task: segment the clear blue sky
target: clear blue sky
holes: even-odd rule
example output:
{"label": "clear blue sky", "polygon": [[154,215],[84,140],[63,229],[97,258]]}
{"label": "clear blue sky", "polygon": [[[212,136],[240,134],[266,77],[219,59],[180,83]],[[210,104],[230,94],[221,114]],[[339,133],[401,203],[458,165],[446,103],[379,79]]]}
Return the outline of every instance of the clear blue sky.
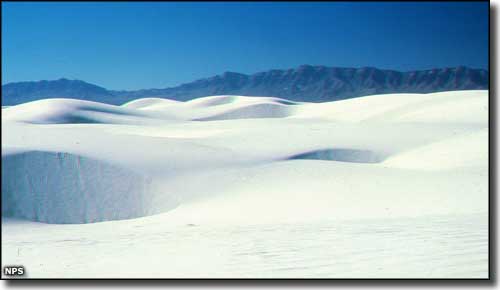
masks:
{"label": "clear blue sky", "polygon": [[86,2],[70,2],[24,3],[2,2],[2,84],[16,81],[66,78],[79,79],[112,89],[164,88],[229,71],[251,73],[272,69],[290,68],[305,64],[350,67],[371,66],[405,71],[410,70],[463,65],[478,68],[488,68],[488,3],[433,2],[415,3],[392,2],[362,3],[347,2],[287,3],[226,3],[110,2],[106,3]]}

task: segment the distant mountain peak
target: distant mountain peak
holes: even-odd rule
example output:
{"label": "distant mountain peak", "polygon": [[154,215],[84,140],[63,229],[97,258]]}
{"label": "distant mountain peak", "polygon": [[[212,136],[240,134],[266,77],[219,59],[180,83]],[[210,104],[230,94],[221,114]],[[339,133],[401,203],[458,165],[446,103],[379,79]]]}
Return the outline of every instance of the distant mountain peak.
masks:
{"label": "distant mountain peak", "polygon": [[106,99],[113,95],[106,89],[80,80],[70,80],[65,78],[61,78],[56,80],[45,80],[26,82],[9,83],[2,86],[2,104],[5,105],[17,104],[40,99],[53,98],[70,98],[88,100],[95,100],[100,99],[106,102]]}
{"label": "distant mountain peak", "polygon": [[373,67],[349,68],[305,64],[298,67],[289,69],[275,69],[248,75],[236,72],[227,71],[213,77],[201,79],[174,87],[159,89],[145,89],[133,91],[112,91],[83,81],[64,78],[52,81],[25,82],[11,83],[2,86],[2,105],[11,105],[44,98],[70,98],[90,100],[114,104],[119,104],[135,99],[147,97],[160,97],[184,101],[200,97],[215,95],[240,95],[280,97],[295,101],[323,102],[376,94],[395,93],[426,93],[457,90],[484,90],[489,88],[488,78],[489,74],[487,70],[481,69],[474,69],[463,66],[448,68],[438,68],[423,70],[403,72],[394,70],[380,69]]}
{"label": "distant mountain peak", "polygon": [[233,76],[246,76],[246,75],[241,73],[229,71],[227,71],[225,72],[221,75],[230,77]]}

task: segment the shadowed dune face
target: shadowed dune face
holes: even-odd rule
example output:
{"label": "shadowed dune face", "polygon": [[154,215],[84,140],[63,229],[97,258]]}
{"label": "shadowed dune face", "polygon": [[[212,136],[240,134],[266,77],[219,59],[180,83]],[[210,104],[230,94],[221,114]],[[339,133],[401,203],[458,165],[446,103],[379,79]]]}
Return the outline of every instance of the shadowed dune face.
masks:
{"label": "shadowed dune face", "polygon": [[[244,102],[255,98],[255,96],[245,96],[225,95],[220,96],[212,96],[195,99],[187,102],[189,105],[196,107],[207,107],[224,105],[239,102]],[[298,103],[284,99],[271,97],[259,97],[262,101],[267,102],[284,105],[297,105]]]}
{"label": "shadowed dune face", "polygon": [[176,203],[172,201],[160,202],[155,198],[156,194],[155,187],[151,179],[128,169],[99,160],[67,153],[59,153],[39,151],[29,151],[2,156],[2,215],[27,219],[40,222],[63,224],[68,223],[85,223],[141,217],[157,213],[175,207]]}
{"label": "shadowed dune face", "polygon": [[132,120],[136,120],[156,117],[138,110],[110,105],[100,103],[69,99],[46,99],[23,104],[5,109],[2,117],[8,120],[25,123],[36,124],[85,124],[128,123]]}
{"label": "shadowed dune face", "polygon": [[288,107],[280,104],[268,103],[263,103],[259,104],[255,104],[243,107],[228,111],[208,117],[195,119],[195,121],[227,120],[234,119],[241,119],[264,118],[284,118],[289,116],[293,114],[292,110]]}
{"label": "shadowed dune face", "polygon": [[239,98],[236,96],[214,96],[212,97],[205,97],[189,101],[189,105],[190,104],[196,107],[206,107],[223,105],[233,103]]}
{"label": "shadowed dune face", "polygon": [[124,108],[133,109],[142,109],[147,108],[153,106],[164,106],[175,105],[181,102],[173,100],[162,98],[142,98],[144,99],[139,99],[128,102],[120,106],[120,107]]}
{"label": "shadowed dune face", "polygon": [[287,158],[287,160],[316,160],[337,161],[342,162],[365,163],[380,163],[387,157],[383,154],[367,150],[345,149],[338,148],[336,149],[330,149],[316,150],[294,155]]}

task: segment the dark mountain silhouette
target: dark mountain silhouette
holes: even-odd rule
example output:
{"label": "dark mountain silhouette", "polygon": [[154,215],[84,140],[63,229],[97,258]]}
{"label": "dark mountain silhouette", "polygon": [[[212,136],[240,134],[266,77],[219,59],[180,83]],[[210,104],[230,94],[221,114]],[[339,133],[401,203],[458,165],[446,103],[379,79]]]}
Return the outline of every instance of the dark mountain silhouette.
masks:
{"label": "dark mountain silhouette", "polygon": [[184,101],[204,96],[229,94],[238,95],[280,97],[296,101],[323,102],[376,94],[395,93],[427,93],[443,91],[489,89],[489,75],[487,70],[462,67],[403,72],[391,70],[383,70],[371,67],[357,68],[345,68],[304,65],[294,69],[282,70],[272,70],[249,75],[231,72],[165,89],[149,89],[133,91],[113,91],[81,81],[63,79],[52,81],[26,82],[10,83],[2,86],[2,105],[12,105],[45,98],[71,98],[96,101],[113,104],[119,104],[139,98],[152,97],[166,98]]}
{"label": "dark mountain silhouette", "polygon": [[61,97],[66,98],[71,98],[88,100],[105,99],[113,96],[109,91],[104,88],[78,80],[70,80],[62,78],[58,80],[50,81],[45,80],[36,82],[19,82],[2,85],[2,105],[9,105],[27,102],[40,99]]}

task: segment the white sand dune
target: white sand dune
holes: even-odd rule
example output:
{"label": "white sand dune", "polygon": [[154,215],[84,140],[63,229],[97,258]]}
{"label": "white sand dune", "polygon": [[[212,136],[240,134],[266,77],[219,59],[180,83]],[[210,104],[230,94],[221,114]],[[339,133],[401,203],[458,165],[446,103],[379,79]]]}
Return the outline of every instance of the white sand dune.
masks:
{"label": "white sand dune", "polygon": [[162,212],[177,206],[174,200],[166,201],[164,196],[157,195],[151,179],[129,169],[111,164],[104,161],[67,153],[39,151],[28,151],[5,155],[2,165],[5,172],[2,176],[2,214],[7,216],[11,215],[41,222],[52,223],[88,223],[107,220],[127,219],[149,215]]}
{"label": "white sand dune", "polygon": [[143,111],[172,114],[181,120],[207,121],[212,120],[244,119],[263,118],[281,118],[293,115],[295,111],[295,105],[299,103],[278,98],[264,97],[224,96],[210,96],[196,99],[186,102],[179,102],[163,99],[141,99],[122,105],[127,108],[135,108]]}
{"label": "white sand dune", "polygon": [[123,107],[135,109],[158,109],[177,104],[179,103],[178,101],[160,98],[141,98],[143,99],[138,99],[127,103],[122,106]]}
{"label": "white sand dune", "polygon": [[82,100],[66,99],[44,99],[6,108],[2,113],[4,115],[3,119],[12,121],[36,124],[58,124],[103,123],[135,123],[146,120],[162,117],[167,120],[169,118],[165,116],[159,116],[151,113],[147,114],[141,111],[105,104]]}
{"label": "white sand dune", "polygon": [[[2,109],[2,209],[3,223],[2,254],[6,264],[26,264],[31,277],[67,276],[72,277],[131,277],[152,277],[115,264],[119,248],[134,244],[126,256],[130,263],[152,263],[158,267],[153,274],[171,277],[450,277],[484,277],[487,273],[488,149],[488,91],[458,91],[432,94],[396,94],[372,96],[327,103],[298,103],[276,98],[232,96],[213,96],[182,102],[155,98],[141,99],[119,106],[67,99],[53,99],[33,102]],[[317,241],[309,249],[300,247],[303,258],[294,262],[290,260],[295,230]],[[452,259],[444,255],[441,244],[422,244],[420,238],[446,241],[459,231],[463,233],[451,244],[458,254]],[[399,235],[391,251],[384,246],[388,237],[376,231],[402,233],[405,226],[416,227],[409,240]],[[268,238],[276,240],[273,247],[266,242],[252,250],[272,255],[255,254],[248,260],[241,259],[247,243]],[[341,239],[355,240],[359,251],[366,251],[366,259],[375,258],[386,266],[380,269],[353,252]],[[429,272],[426,265],[439,252],[446,266]],[[73,258],[69,255],[62,260],[50,259],[56,249],[81,252]],[[101,261],[91,260],[90,244],[107,253]],[[212,266],[187,255],[204,251]],[[233,250],[224,240],[232,237],[229,232],[240,240]],[[344,267],[321,259],[320,255],[344,261]],[[427,247],[413,253],[405,250],[404,243],[417,247]],[[165,248],[167,244],[177,246],[184,258]],[[178,264],[167,269],[161,264],[172,259]],[[43,267],[33,261],[41,257],[48,260]],[[389,260],[397,252],[408,257]],[[197,233],[202,247],[194,250]],[[226,250],[218,256],[212,251],[218,247]],[[175,238],[160,233],[179,231]],[[365,223],[358,239],[355,229]],[[471,239],[482,240],[467,248]],[[109,231],[118,231],[116,242]],[[247,263],[245,267],[228,261]],[[342,233],[342,226],[351,229]],[[290,263],[298,267],[285,268]]]}

